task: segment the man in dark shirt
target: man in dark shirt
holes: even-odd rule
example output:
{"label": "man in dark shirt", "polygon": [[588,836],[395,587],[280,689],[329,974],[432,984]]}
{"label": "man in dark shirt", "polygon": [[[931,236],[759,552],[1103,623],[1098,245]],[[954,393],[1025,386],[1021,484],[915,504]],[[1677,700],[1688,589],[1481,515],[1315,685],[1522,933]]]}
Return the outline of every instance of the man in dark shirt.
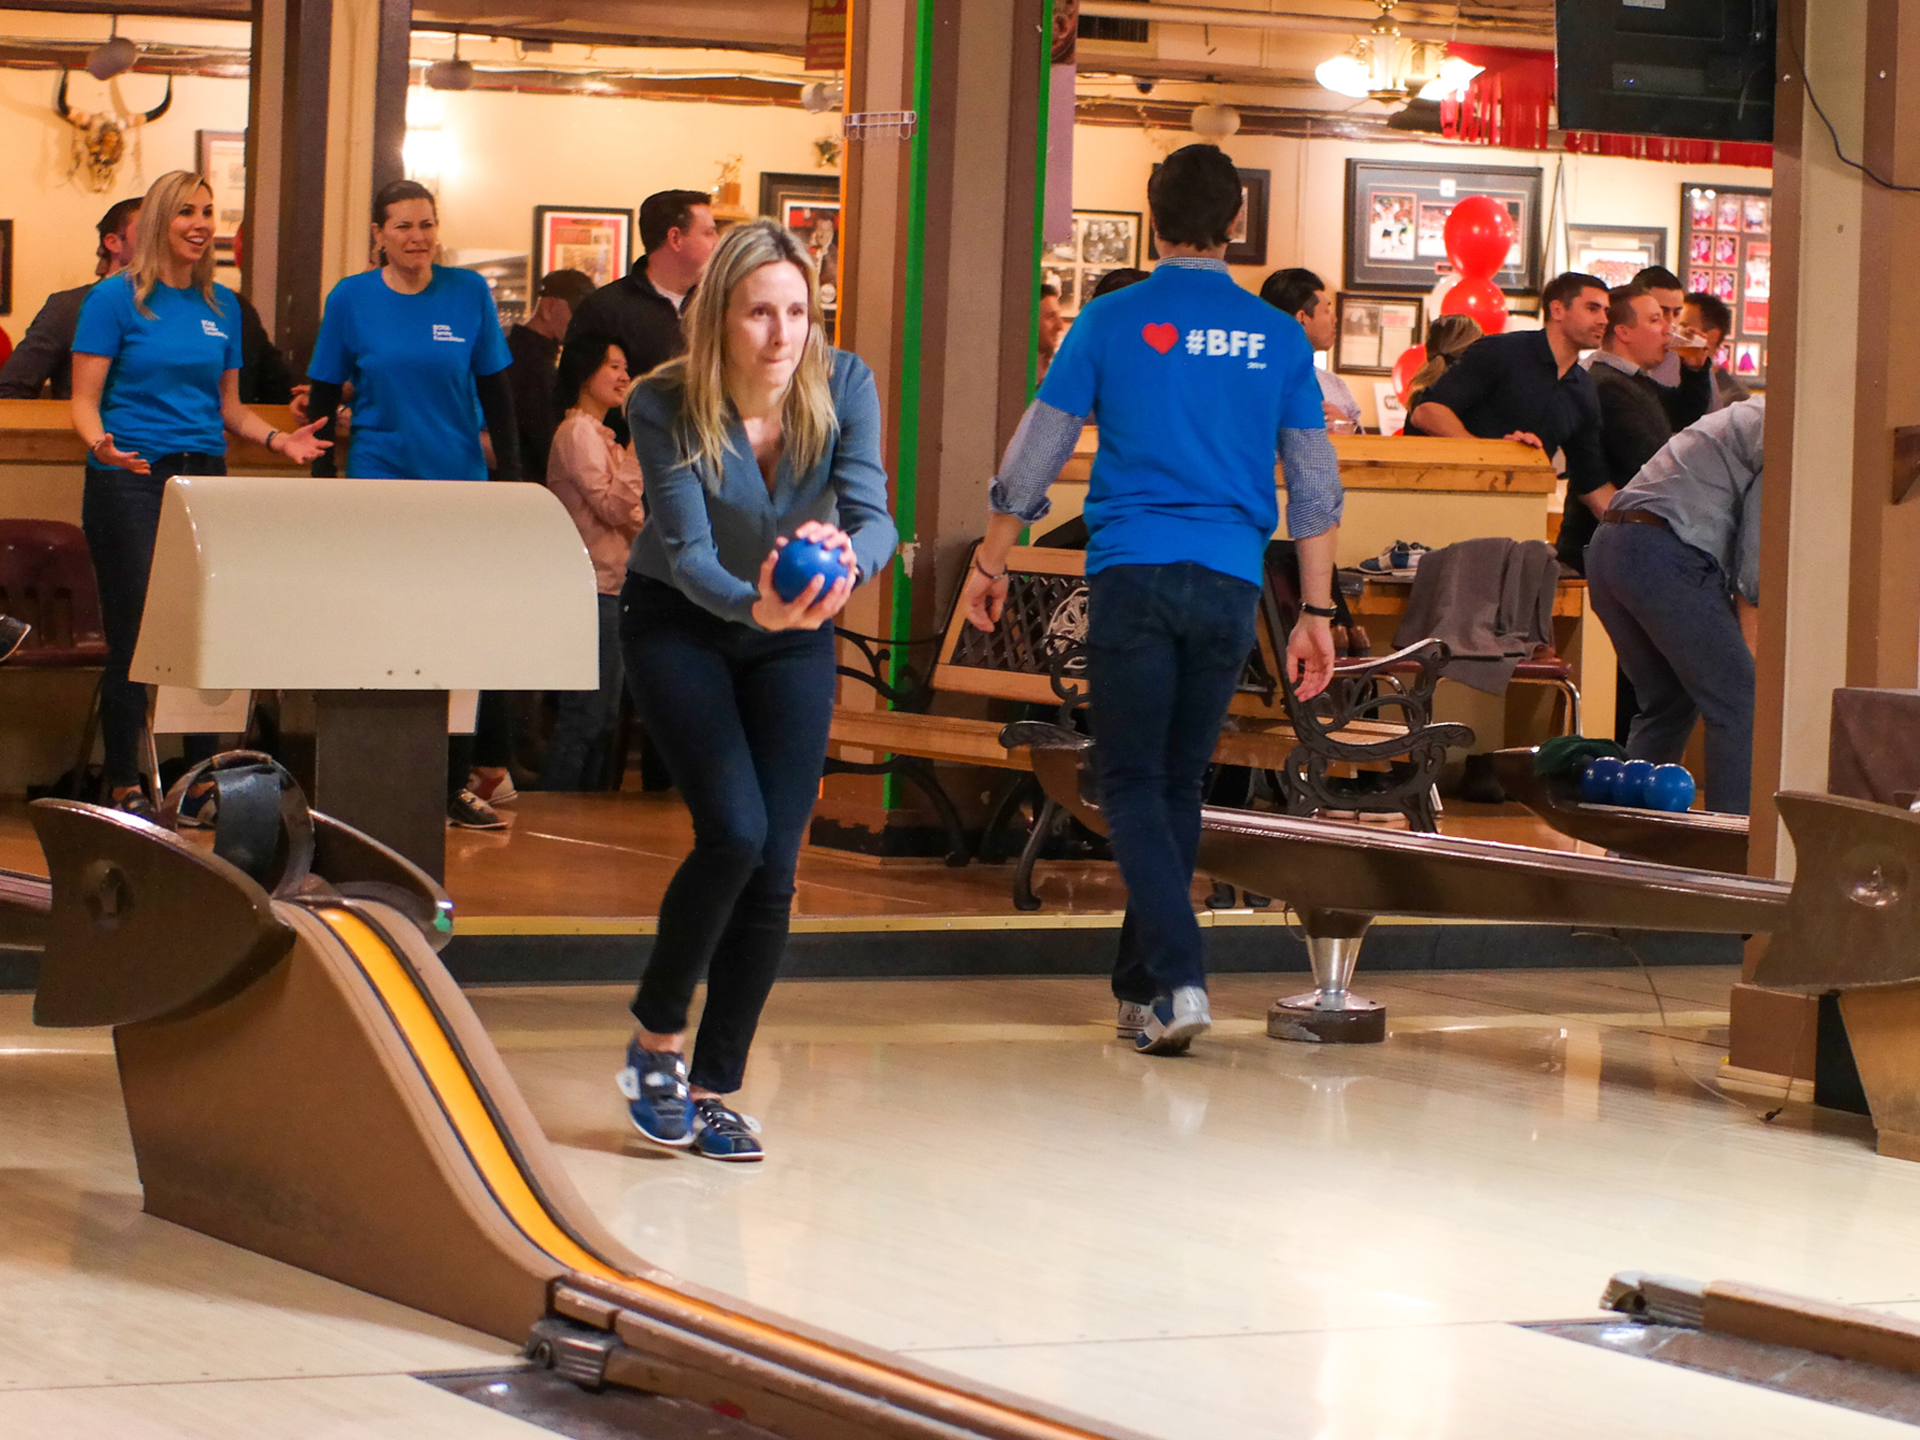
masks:
{"label": "man in dark shirt", "polygon": [[569,339],[584,333],[606,334],[619,341],[627,355],[629,373],[637,379],[683,350],[680,318],[683,305],[701,277],[719,239],[708,194],[695,190],[668,190],[649,196],[640,207],[639,230],[645,253],[628,274],[595,291],[576,310],[566,334]]}
{"label": "man in dark shirt", "polygon": [[521,478],[536,483],[545,482],[550,446],[561,415],[554,391],[561,344],[576,310],[595,290],[590,278],[580,270],[564,269],[549,273],[540,281],[533,310],[526,322],[515,325],[506,340],[512,359],[508,374],[521,453]]}
{"label": "man in dark shirt", "polygon": [[1601,410],[1591,375],[1577,363],[1581,352],[1598,346],[1606,334],[1609,296],[1605,283],[1592,276],[1569,271],[1553,280],[1542,293],[1543,329],[1488,335],[1470,345],[1452,366],[1431,385],[1409,419],[1407,434],[1515,439],[1565,456],[1569,515],[1592,492],[1608,485],[1611,479],[1601,441]]}
{"label": "man in dark shirt", "polygon": [[[1608,468],[1607,482],[1582,496],[1583,505],[1568,504],[1556,546],[1562,564],[1584,576],[1584,552],[1614,495],[1628,484],[1676,432],[1694,423],[1710,409],[1711,384],[1704,356],[1671,349],[1664,299],[1636,282],[1610,292],[1606,336],[1586,363],[1600,401],[1602,449]],[[1652,372],[1666,362],[1671,352],[1679,368],[1679,385],[1670,388],[1654,380]]]}
{"label": "man in dark shirt", "polygon": [[[71,349],[81,307],[93,287],[91,284],[51,294],[0,371],[0,399],[37,399],[50,383],[49,399],[71,398]],[[124,270],[131,260],[140,201],[139,197],[116,202],[97,224],[96,281]]]}

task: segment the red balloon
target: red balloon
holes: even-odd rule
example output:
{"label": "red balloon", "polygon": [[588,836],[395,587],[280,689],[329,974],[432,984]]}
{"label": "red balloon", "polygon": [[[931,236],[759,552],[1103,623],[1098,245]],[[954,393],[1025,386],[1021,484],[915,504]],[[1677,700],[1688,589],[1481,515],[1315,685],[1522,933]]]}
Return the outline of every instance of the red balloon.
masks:
{"label": "red balloon", "polygon": [[1507,298],[1489,278],[1470,277],[1463,279],[1449,291],[1442,304],[1442,314],[1465,314],[1471,316],[1486,334],[1495,334],[1503,332],[1508,318]]}
{"label": "red balloon", "polygon": [[1426,361],[1426,351],[1424,345],[1415,345],[1402,352],[1392,367],[1391,380],[1403,406],[1410,402],[1411,382],[1415,374]]}
{"label": "red balloon", "polygon": [[1465,279],[1491,279],[1505,264],[1516,235],[1515,223],[1505,205],[1488,196],[1476,195],[1459,200],[1449,215],[1444,228],[1444,238],[1447,254],[1456,271]]}

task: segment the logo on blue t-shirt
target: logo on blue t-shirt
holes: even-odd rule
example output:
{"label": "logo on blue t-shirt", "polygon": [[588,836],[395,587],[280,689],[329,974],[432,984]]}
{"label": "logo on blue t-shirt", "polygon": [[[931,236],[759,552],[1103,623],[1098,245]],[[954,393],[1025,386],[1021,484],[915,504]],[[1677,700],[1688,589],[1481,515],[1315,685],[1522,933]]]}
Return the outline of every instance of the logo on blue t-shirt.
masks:
{"label": "logo on blue t-shirt", "polygon": [[1266,347],[1268,336],[1262,332],[1205,328],[1193,328],[1186,333],[1183,340],[1179,329],[1174,323],[1148,323],[1142,327],[1141,335],[1146,344],[1162,355],[1168,354],[1176,345],[1184,343],[1186,353],[1193,356],[1238,358],[1245,356],[1251,369],[1266,369],[1265,362],[1256,359]]}
{"label": "logo on blue t-shirt", "polygon": [[463,339],[454,334],[451,325],[436,323],[432,327],[432,339],[437,342],[466,343]]}
{"label": "logo on blue t-shirt", "polygon": [[200,322],[204,335],[224,340],[228,338],[225,332],[221,330],[213,320],[203,318]]}

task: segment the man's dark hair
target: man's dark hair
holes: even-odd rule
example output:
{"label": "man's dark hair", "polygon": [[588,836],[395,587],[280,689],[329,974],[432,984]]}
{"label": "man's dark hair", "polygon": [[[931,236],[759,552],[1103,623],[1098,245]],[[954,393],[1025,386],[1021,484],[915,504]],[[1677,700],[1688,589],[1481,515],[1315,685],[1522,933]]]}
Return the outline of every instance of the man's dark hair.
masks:
{"label": "man's dark hair", "polygon": [[1040,298],[1053,298],[1057,300],[1061,297],[1061,292],[1058,286],[1050,281],[1042,284],[1040,291]]}
{"label": "man's dark hair", "polygon": [[1149,272],[1135,267],[1118,267],[1104,273],[1097,282],[1089,299],[1096,299],[1145,280],[1149,277]]}
{"label": "man's dark hair", "polygon": [[581,390],[605,362],[610,349],[620,349],[624,359],[626,352],[618,340],[604,333],[585,332],[566,340],[559,360],[555,386],[556,408],[563,413],[577,402]]}
{"label": "man's dark hair", "polygon": [[1640,286],[1643,291],[1652,289],[1671,290],[1684,290],[1683,284],[1673,272],[1662,266],[1648,266],[1636,274],[1631,283]]}
{"label": "man's dark hair", "polygon": [[1540,315],[1543,320],[1550,318],[1550,308],[1552,304],[1572,305],[1586,289],[1594,289],[1611,294],[1605,282],[1594,276],[1578,272],[1565,272],[1555,278],[1542,290]]}
{"label": "man's dark hair", "polygon": [[1260,289],[1260,298],[1284,313],[1293,316],[1303,311],[1311,315],[1317,312],[1318,294],[1326,289],[1324,281],[1312,271],[1299,267],[1280,269],[1267,277]]}
{"label": "man's dark hair", "polygon": [[141,208],[143,198],[135,197],[118,201],[106,211],[97,224],[97,233],[102,244],[108,235],[122,235],[131,220]]}
{"label": "man's dark hair", "polygon": [[540,280],[537,299],[552,297],[560,299],[576,310],[588,295],[592,294],[596,287],[591,277],[578,270],[569,268],[550,272]]}
{"label": "man's dark hair", "polygon": [[1171,153],[1151,177],[1148,196],[1154,230],[1162,241],[1208,249],[1226,244],[1242,203],[1242,186],[1233,163],[1221,150],[1210,144],[1191,144]]}
{"label": "man's dark hair", "polygon": [[1718,297],[1707,292],[1692,292],[1685,295],[1685,301],[1697,308],[1704,329],[1719,331],[1723,339],[1733,333],[1733,316],[1730,307]]}
{"label": "man's dark hair", "polygon": [[712,197],[706,192],[684,189],[676,189],[656,193],[644,199],[639,212],[639,232],[644,251],[650,252],[665,245],[670,230],[687,230],[691,227],[693,207],[712,206]]}
{"label": "man's dark hair", "polygon": [[1607,319],[1608,326],[1607,337],[1611,338],[1614,328],[1621,326],[1634,326],[1639,320],[1633,302],[1649,293],[1649,288],[1636,282],[1616,287],[1610,290]]}

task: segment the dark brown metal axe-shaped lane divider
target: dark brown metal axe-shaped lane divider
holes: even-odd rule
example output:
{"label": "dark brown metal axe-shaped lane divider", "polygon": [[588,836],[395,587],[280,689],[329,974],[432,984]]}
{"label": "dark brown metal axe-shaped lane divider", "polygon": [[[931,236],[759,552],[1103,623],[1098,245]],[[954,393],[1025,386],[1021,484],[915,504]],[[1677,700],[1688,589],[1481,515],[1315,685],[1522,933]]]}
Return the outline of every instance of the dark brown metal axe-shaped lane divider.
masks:
{"label": "dark brown metal axe-shaped lane divider", "polygon": [[[1361,943],[1374,917],[1389,915],[1772,936],[1753,983],[1817,993],[1837,990],[1883,1154],[1920,1160],[1920,813],[1843,797],[1787,793],[1777,798],[1799,861],[1795,884],[1706,870],[1209,807],[1203,811],[1198,867],[1205,874],[1288,903],[1302,919],[1316,989],[1275,1002],[1267,1033],[1283,1039],[1354,1042],[1384,1039],[1384,1009],[1350,992]],[[1103,833],[1088,737],[1042,721],[1009,725],[1002,741],[1030,747],[1036,775],[1051,798],[1089,827]]]}
{"label": "dark brown metal axe-shaped lane divider", "polygon": [[1570,777],[1535,774],[1535,748],[1512,748],[1493,752],[1493,769],[1500,786],[1510,798],[1524,804],[1553,829],[1572,838],[1594,844],[1624,857],[1668,865],[1738,874],[1746,874],[1749,824],[1746,816],[1695,811],[1672,813],[1588,803],[1581,795],[1578,782]]}
{"label": "dark brown metal axe-shaped lane divider", "polygon": [[46,1026],[110,1024],[148,1213],[527,1347],[527,1355],[586,1385],[614,1384],[711,1403],[792,1440],[1085,1440],[1132,1433],[1073,1417],[686,1284],[634,1256],[597,1221],[574,1188],[476,1016],[437,956],[449,903],[437,884],[390,849],[316,814],[310,844],[294,837],[251,873],[165,830],[94,806],[42,800],[32,814],[51,872],[51,892],[21,876],[0,887],[0,910],[20,922],[0,933],[45,937],[35,1021]]}

